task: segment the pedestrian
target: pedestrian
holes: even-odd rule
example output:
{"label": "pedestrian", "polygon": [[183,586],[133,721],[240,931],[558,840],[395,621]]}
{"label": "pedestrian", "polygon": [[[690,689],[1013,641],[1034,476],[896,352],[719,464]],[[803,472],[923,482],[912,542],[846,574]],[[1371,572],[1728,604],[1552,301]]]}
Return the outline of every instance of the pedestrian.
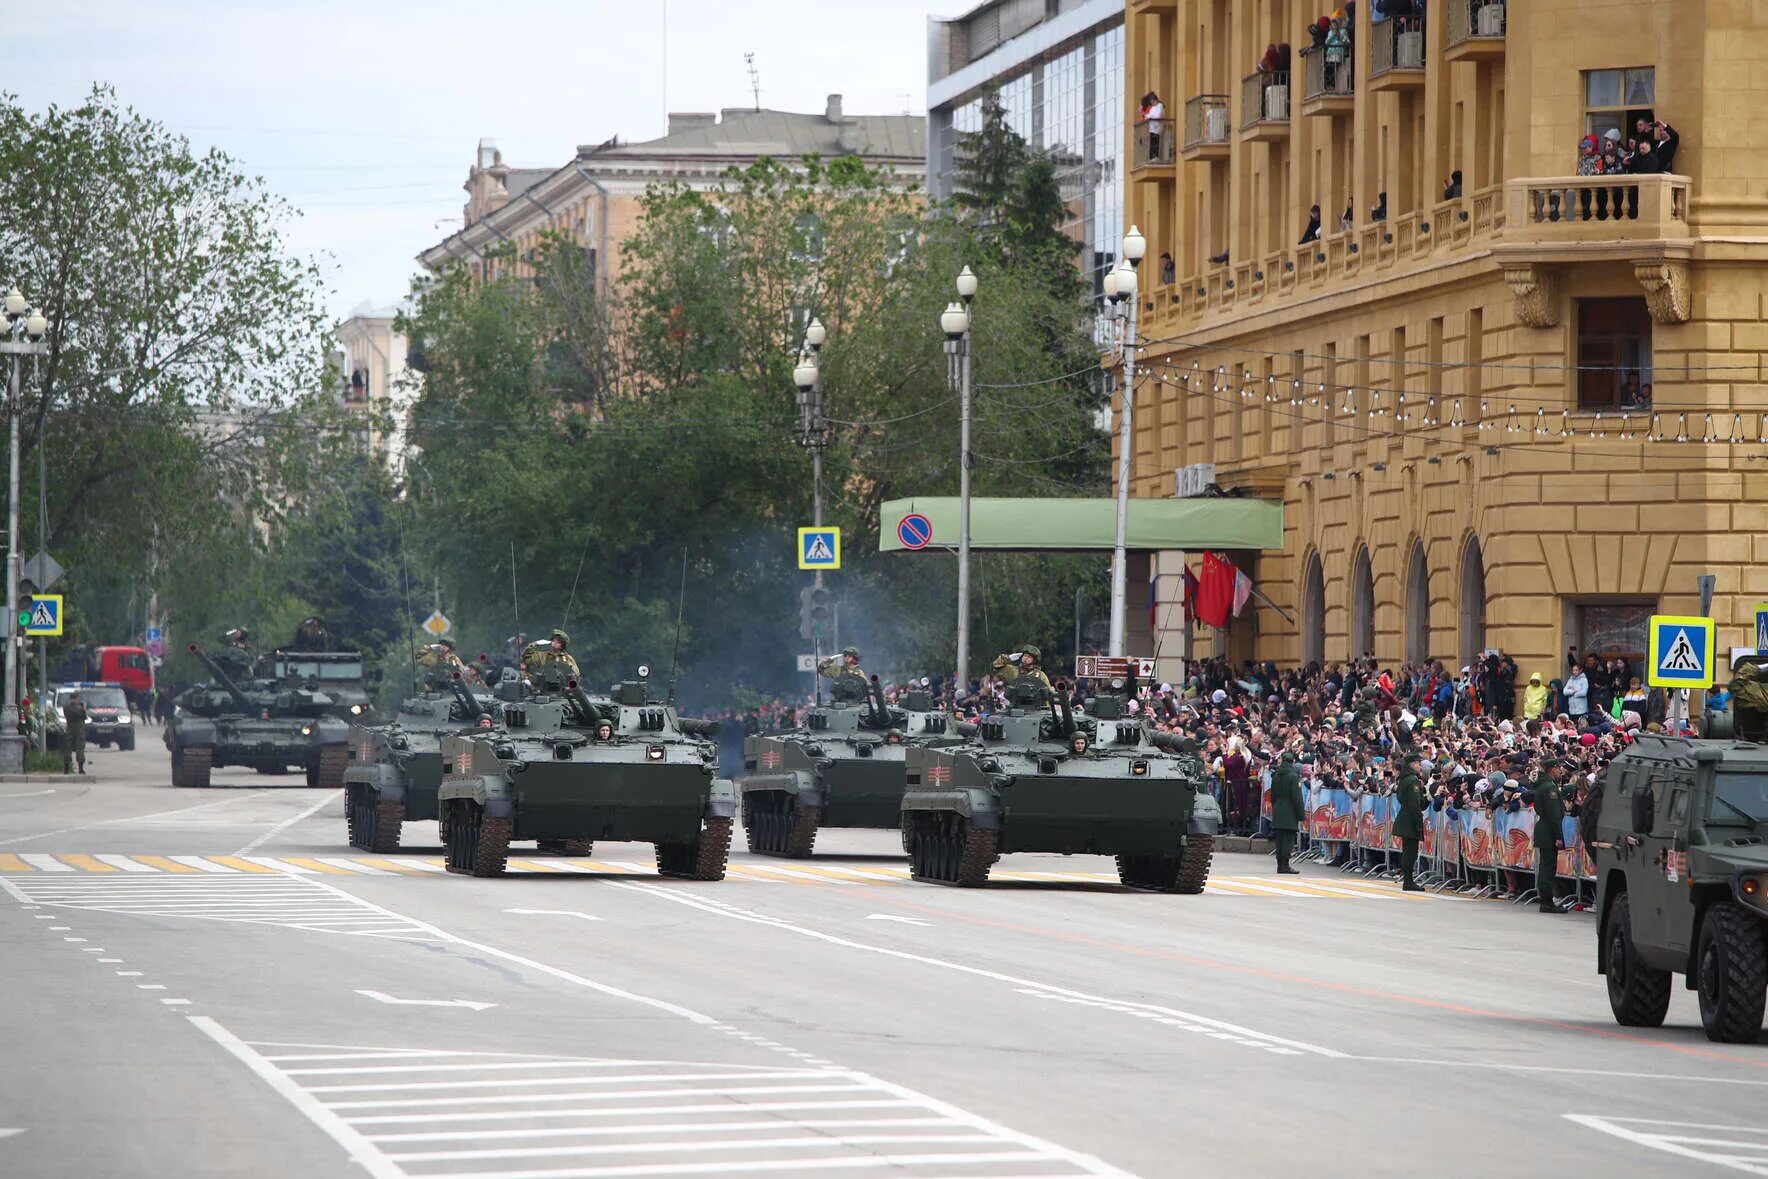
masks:
{"label": "pedestrian", "polygon": [[1422,824],[1425,796],[1417,774],[1417,765],[1420,759],[1416,753],[1407,753],[1395,795],[1399,808],[1392,827],[1393,834],[1401,840],[1402,887],[1403,891],[1422,891],[1422,887],[1415,882],[1415,871],[1422,835]]}
{"label": "pedestrian", "polygon": [[1230,824],[1235,834],[1247,834],[1252,828],[1254,807],[1250,777],[1250,762],[1243,751],[1240,737],[1236,735],[1230,738],[1227,750],[1222,759],[1223,774],[1230,798]]}
{"label": "pedestrian", "polygon": [[1301,874],[1289,864],[1305,809],[1305,804],[1294,752],[1287,750],[1282,754],[1279,767],[1272,776],[1271,786],[1272,820],[1278,874]]}
{"label": "pedestrian", "polygon": [[77,759],[79,774],[85,775],[85,758],[87,710],[79,692],[74,691],[64,709],[65,734],[64,741],[64,772],[73,772],[74,763]]}
{"label": "pedestrian", "polygon": [[1561,911],[1556,902],[1557,854],[1564,847],[1563,834],[1564,806],[1559,782],[1565,768],[1558,758],[1549,757],[1542,760],[1542,770],[1533,787],[1536,821],[1533,841],[1537,856],[1536,887],[1540,912],[1557,913]]}

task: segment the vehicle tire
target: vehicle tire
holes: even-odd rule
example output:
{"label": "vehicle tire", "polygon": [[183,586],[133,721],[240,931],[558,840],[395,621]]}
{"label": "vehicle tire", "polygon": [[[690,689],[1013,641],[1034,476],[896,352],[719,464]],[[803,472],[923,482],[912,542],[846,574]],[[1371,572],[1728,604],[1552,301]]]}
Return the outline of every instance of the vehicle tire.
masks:
{"label": "vehicle tire", "polygon": [[135,735],[132,733],[118,741],[118,747],[120,751],[133,751],[136,746]]}
{"label": "vehicle tire", "polygon": [[589,857],[592,853],[593,841],[580,839],[550,839],[537,841],[537,850],[543,853],[569,857]]}
{"label": "vehicle tire", "polygon": [[463,800],[454,800],[455,812],[448,826],[447,870],[452,873],[484,877],[503,875],[507,865],[508,846],[513,830],[513,820],[506,818],[487,818],[479,804]]}
{"label": "vehicle tire", "polygon": [[343,785],[343,776],[348,764],[348,750],[340,746],[328,746],[320,748],[316,759],[308,763],[306,769],[306,781],[308,786],[336,789]]}
{"label": "vehicle tire", "polygon": [[206,788],[210,786],[213,749],[206,746],[191,746],[184,749],[182,755],[182,780],[177,784],[193,788]]}
{"label": "vehicle tire", "polygon": [[1611,903],[1604,934],[1607,952],[1607,987],[1612,1012],[1617,1023],[1631,1027],[1657,1027],[1662,1025],[1670,1002],[1672,979],[1670,972],[1650,967],[1640,959],[1632,939],[1629,897],[1624,892]]}
{"label": "vehicle tire", "polygon": [[1764,936],[1764,921],[1730,900],[1719,902],[1708,909],[1702,922],[1697,952],[1697,987],[1702,1025],[1710,1041],[1744,1043],[1756,1041],[1763,1028],[1764,1011],[1768,1001],[1768,945]]}
{"label": "vehicle tire", "polygon": [[1215,841],[1213,835],[1188,835],[1179,858],[1178,871],[1171,892],[1187,895],[1197,895],[1204,892],[1212,864]]}
{"label": "vehicle tire", "polygon": [[1126,887],[1147,891],[1171,892],[1176,891],[1182,873],[1183,855],[1163,855],[1152,853],[1133,854],[1120,854],[1115,857],[1120,881]]}
{"label": "vehicle tire", "polygon": [[725,877],[732,831],[732,819],[716,817],[704,820],[701,832],[694,842],[686,844],[656,844],[656,859],[659,875],[674,878],[708,881],[721,880]]}

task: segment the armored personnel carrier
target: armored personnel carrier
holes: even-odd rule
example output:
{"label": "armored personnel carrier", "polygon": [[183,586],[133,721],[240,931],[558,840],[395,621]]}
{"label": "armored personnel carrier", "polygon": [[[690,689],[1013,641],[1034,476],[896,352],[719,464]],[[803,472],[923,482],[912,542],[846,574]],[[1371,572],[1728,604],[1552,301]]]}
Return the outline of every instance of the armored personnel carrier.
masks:
{"label": "armored personnel carrier", "polygon": [[810,856],[821,827],[897,828],[901,822],[901,803],[906,781],[905,752],[913,746],[958,742],[928,691],[905,692],[897,706],[889,706],[875,676],[862,702],[836,703],[810,710],[803,727],[786,733],[749,736],[744,743],[744,771],[737,781],[749,850],[755,853],[800,858]]}
{"label": "armored personnel carrier", "polygon": [[981,886],[998,856],[1011,851],[1114,855],[1122,884],[1136,889],[1200,894],[1207,879],[1222,813],[1206,789],[1203,763],[1180,738],[1149,733],[1116,696],[1098,696],[1089,715],[1074,715],[1064,692],[1021,678],[1008,686],[1009,709],[976,724],[958,723],[962,745],[910,748],[900,819],[914,879],[950,885]]}
{"label": "armored personnel carrier", "polygon": [[1763,673],[1754,667],[1734,681],[1731,723],[1743,739],[1641,736],[1609,764],[1587,838],[1597,880],[1598,972],[1605,975],[1613,1017],[1624,1026],[1656,1027],[1666,1018],[1674,976],[1683,974],[1686,988],[1697,991],[1703,1031],[1715,1042],[1753,1042],[1761,1035],[1768,993],[1768,700],[1748,689]]}
{"label": "armored personnel carrier", "polygon": [[534,839],[542,850],[586,856],[597,839],[654,843],[658,870],[663,876],[702,880],[724,878],[735,806],[735,787],[717,776],[716,722],[680,719],[671,703],[655,698],[642,667],[639,680],[616,685],[607,697],[591,699],[574,681],[555,682],[544,666],[536,673],[533,694],[508,679],[498,686],[499,729],[442,737],[443,776],[438,798],[448,872],[494,877],[505,870],[510,842]]}
{"label": "armored personnel carrier", "polygon": [[350,728],[350,763],[344,774],[348,839],[352,847],[375,852],[390,852],[399,848],[403,822],[437,819],[442,770],[441,740],[447,733],[493,727],[492,700],[478,698],[458,677],[429,676],[421,693],[403,700],[391,724],[355,725]]}
{"label": "armored personnel carrier", "polygon": [[171,755],[172,782],[176,787],[208,787],[213,768],[249,766],[263,773],[280,773],[292,766],[304,769],[308,786],[341,787],[348,758],[348,725],[329,713],[334,701],[323,692],[284,687],[271,680],[249,680],[242,687],[194,642],[188,648],[214,678],[212,684],[195,686],[180,695],[164,738]]}

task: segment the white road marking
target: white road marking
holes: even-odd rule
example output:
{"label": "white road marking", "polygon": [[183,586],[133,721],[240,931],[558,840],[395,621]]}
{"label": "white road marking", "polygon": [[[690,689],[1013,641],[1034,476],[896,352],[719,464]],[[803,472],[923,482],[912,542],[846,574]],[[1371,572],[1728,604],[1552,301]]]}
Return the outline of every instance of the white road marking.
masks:
{"label": "white road marking", "polygon": [[376,990],[358,989],[356,993],[386,1004],[457,1008],[464,1008],[476,1011],[481,1011],[498,1006],[498,1004],[464,999],[439,1000],[435,999],[414,999],[398,998]]}
{"label": "white road marking", "polygon": [[101,854],[94,856],[98,861],[112,866],[128,873],[154,873],[159,870],[147,864],[141,863],[129,856],[116,854]]}
{"label": "white road marking", "polygon": [[1116,1005],[1120,1009],[1144,1011],[1181,1020],[1244,1038],[1252,1045],[1261,1048],[1282,1047],[1329,1058],[1348,1058],[1349,1054],[1326,1047],[1275,1036],[1216,1019],[1162,1005],[1112,999],[1061,986],[1017,977],[1006,973],[898,949],[861,942],[688,893],[650,885],[612,881],[609,886],[638,892],[732,920],[766,926],[824,943],[1008,984],[1016,989],[1026,989],[1085,1002]]}
{"label": "white road marking", "polygon": [[54,787],[41,790],[28,792],[8,793],[0,793],[0,800],[17,799],[50,795],[59,792]]}
{"label": "white road marking", "polygon": [[254,790],[249,792],[186,807],[134,816],[125,816],[100,820],[88,823],[1,840],[0,847],[107,825],[120,825],[176,815],[223,805],[243,799],[257,797],[269,792],[262,790]]}
{"label": "white road marking", "polygon": [[1498,1061],[1470,1061],[1446,1059],[1409,1058],[1378,1056],[1356,1056],[1356,1060],[1367,1063],[1415,1065],[1433,1069],[1453,1069],[1458,1068],[1616,1078],[1653,1081],[1670,1081],[1758,1087],[1768,1087],[1768,1080],[1651,1072],[1628,1072],[1614,1070],[1516,1064]]}
{"label": "white road marking", "polygon": [[892,914],[873,913],[868,915],[865,919],[872,920],[892,922],[916,926],[930,926],[934,923],[920,919]]}
{"label": "white road marking", "polygon": [[11,1137],[25,1132],[25,1128],[10,1128],[0,1127],[0,1139]]}
{"label": "white road marking", "polygon": [[22,861],[41,871],[47,872],[68,873],[76,871],[72,866],[63,863],[50,855],[39,853],[24,853],[19,857]]}
{"label": "white road marking", "polygon": [[311,806],[273,826],[248,843],[233,854],[237,856],[245,856],[254,852],[264,844],[289,827],[309,817],[327,805],[341,798],[344,792],[340,789],[331,792]]}
{"label": "white road marking", "polygon": [[549,910],[515,908],[503,910],[507,913],[519,915],[552,915],[573,917],[589,921],[601,921],[602,917],[579,911]]}
{"label": "white road marking", "polygon": [[[1656,1127],[1691,1128],[1690,1124],[1684,1123],[1588,1115],[1565,1114],[1566,1120],[1647,1148],[1756,1176],[1768,1176],[1768,1158],[1756,1153],[1768,1147],[1768,1129],[1760,1125],[1741,1126],[1703,1125],[1696,1128],[1724,1131],[1745,1137],[1739,1141],[1717,1140],[1655,1132]],[[1724,1150],[1700,1149],[1702,1145],[1729,1148]],[[1739,1154],[1735,1152],[1740,1145],[1749,1153]]]}

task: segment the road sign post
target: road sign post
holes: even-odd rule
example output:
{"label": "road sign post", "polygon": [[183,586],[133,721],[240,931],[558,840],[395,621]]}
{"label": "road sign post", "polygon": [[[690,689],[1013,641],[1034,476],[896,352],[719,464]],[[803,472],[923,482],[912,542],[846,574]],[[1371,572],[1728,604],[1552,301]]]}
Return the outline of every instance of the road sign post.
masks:
{"label": "road sign post", "polygon": [[837,527],[812,526],[798,529],[798,567],[803,570],[824,571],[833,571],[841,569],[841,530]]}
{"label": "road sign post", "polygon": [[1649,619],[1647,677],[1649,686],[1680,689],[1707,688],[1714,682],[1714,664],[1715,660],[1714,623],[1711,618],[1655,615]]}

